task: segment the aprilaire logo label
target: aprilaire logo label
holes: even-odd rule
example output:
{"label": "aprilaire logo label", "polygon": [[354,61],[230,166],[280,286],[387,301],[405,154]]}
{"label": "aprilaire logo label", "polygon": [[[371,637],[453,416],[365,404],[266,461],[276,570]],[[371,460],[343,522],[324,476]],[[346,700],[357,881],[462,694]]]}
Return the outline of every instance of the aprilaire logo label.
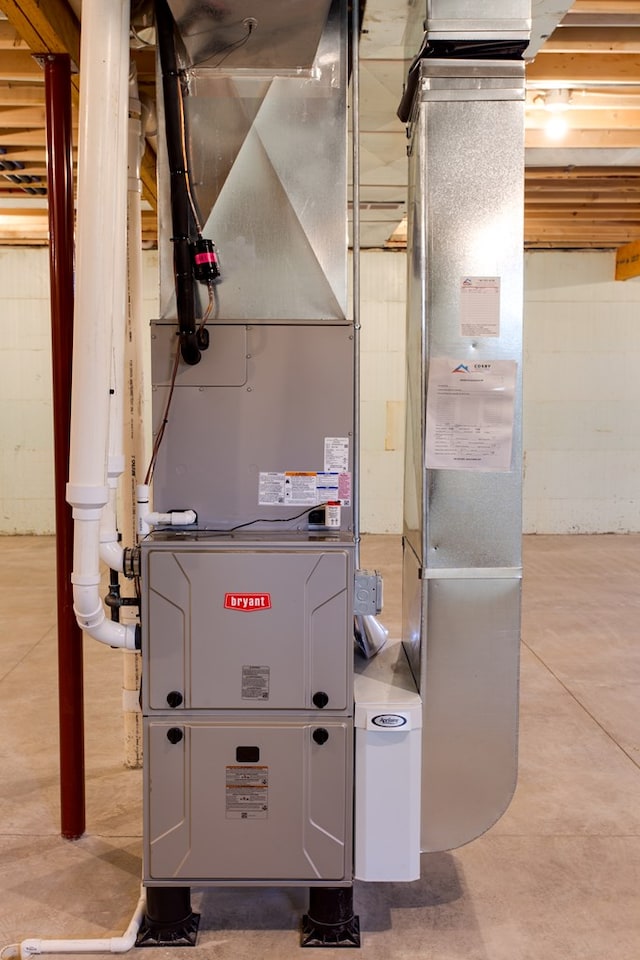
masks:
{"label": "aprilaire logo label", "polygon": [[405,716],[394,714],[379,714],[381,715],[374,716],[371,721],[375,726],[387,728],[394,728],[401,727],[407,724],[407,719]]}
{"label": "aprilaire logo label", "polygon": [[272,607],[270,593],[225,593],[224,607],[227,609],[244,612],[251,612],[269,609]]}

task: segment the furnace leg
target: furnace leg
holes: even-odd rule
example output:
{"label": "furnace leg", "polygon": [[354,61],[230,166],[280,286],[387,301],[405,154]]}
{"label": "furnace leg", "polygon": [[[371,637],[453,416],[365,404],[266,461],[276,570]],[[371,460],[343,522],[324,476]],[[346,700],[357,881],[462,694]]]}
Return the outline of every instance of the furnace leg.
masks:
{"label": "furnace leg", "polygon": [[301,947],[360,947],[360,939],[359,918],[353,913],[353,886],[336,888],[326,887],[310,887],[310,892],[308,913],[302,918]]}
{"label": "furnace leg", "polygon": [[146,914],[136,941],[136,947],[176,946],[174,947],[195,946],[196,942],[200,915],[191,911],[190,887],[148,887],[146,891],[147,902],[146,907]]}

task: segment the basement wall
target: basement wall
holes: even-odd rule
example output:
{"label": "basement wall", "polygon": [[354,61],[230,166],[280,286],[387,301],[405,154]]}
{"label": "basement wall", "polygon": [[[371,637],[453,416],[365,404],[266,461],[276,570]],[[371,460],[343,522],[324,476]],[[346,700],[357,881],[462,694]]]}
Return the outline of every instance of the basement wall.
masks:
{"label": "basement wall", "polygon": [[[525,419],[524,533],[640,532],[640,279],[619,283],[614,282],[614,252],[537,252],[526,254],[525,357]],[[0,248],[0,348],[2,352],[0,444],[0,534],[54,532],[48,261],[46,248]],[[404,414],[405,255],[399,252],[364,251],[361,264],[362,308],[361,423],[362,531],[377,533],[401,532]],[[150,319],[157,311],[157,253],[144,252],[145,314]]]}

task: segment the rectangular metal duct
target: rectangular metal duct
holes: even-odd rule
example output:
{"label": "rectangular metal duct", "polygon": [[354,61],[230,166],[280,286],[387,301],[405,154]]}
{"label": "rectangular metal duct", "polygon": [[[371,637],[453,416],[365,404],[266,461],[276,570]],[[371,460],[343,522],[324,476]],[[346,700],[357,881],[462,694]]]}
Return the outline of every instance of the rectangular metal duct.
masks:
{"label": "rectangular metal duct", "polygon": [[[216,320],[223,322],[344,322],[347,310],[346,207],[347,203],[346,6],[321,0],[309,3],[183,3],[172,2],[186,50],[184,76],[188,94],[184,99],[193,192],[200,210],[204,236],[216,242],[223,276],[218,286]],[[171,318],[175,315],[171,245],[165,242],[161,250],[161,316]],[[160,202],[161,236],[167,238],[167,188]],[[242,24],[248,14],[258,21],[250,35]],[[169,183],[160,157],[160,183]]]}
{"label": "rectangular metal duct", "polygon": [[331,4],[330,0],[241,0],[168,0],[180,34],[190,66],[221,67],[224,58],[234,69],[265,70],[277,72],[308,70],[312,67]]}
{"label": "rectangular metal duct", "polygon": [[530,0],[494,0],[490,3],[481,4],[474,0],[427,0],[427,12],[426,29],[430,39],[436,40],[445,39],[467,40],[488,39],[494,40],[507,39],[528,39],[531,25],[530,16]]}
{"label": "rectangular metal duct", "polygon": [[[485,830],[502,814],[514,790],[516,770],[521,540],[521,433],[520,382],[522,342],[523,130],[524,64],[520,62],[441,60],[422,60],[413,116],[410,155],[408,328],[408,381],[404,547],[404,641],[423,701],[422,850],[433,851],[460,846]],[[427,391],[431,363],[449,357],[453,365],[515,360],[518,369],[511,469],[504,472],[425,468]],[[461,324],[462,278],[497,278],[500,290],[499,330],[464,336]]]}

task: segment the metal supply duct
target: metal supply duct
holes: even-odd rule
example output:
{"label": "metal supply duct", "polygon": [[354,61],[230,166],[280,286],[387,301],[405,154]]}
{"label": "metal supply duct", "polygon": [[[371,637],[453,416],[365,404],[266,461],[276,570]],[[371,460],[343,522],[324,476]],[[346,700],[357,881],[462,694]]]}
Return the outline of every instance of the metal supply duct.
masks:
{"label": "metal supply duct", "polygon": [[[486,830],[505,810],[515,786],[521,563],[521,408],[524,64],[518,59],[474,59],[477,34],[511,41],[514,22],[521,42],[528,12],[526,3],[491,4],[492,12],[502,6],[500,17],[465,21],[477,4],[433,2],[428,5],[427,57],[414,64],[415,92],[409,115],[411,137],[410,160],[408,323],[408,382],[403,582],[404,642],[423,702],[422,849],[429,852],[459,846]],[[454,57],[429,56],[431,32],[457,44]]]}

